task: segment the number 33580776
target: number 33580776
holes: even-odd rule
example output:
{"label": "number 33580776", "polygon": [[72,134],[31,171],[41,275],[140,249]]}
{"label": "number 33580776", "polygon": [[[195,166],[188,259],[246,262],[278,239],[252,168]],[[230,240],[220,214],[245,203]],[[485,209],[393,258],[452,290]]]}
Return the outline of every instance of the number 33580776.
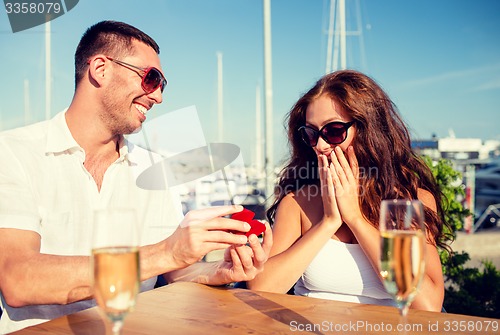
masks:
{"label": "number 33580776", "polygon": [[5,2],[6,13],[9,14],[52,14],[52,13],[56,14],[60,13],[61,9],[60,3],[46,2],[40,2],[36,3],[32,2]]}

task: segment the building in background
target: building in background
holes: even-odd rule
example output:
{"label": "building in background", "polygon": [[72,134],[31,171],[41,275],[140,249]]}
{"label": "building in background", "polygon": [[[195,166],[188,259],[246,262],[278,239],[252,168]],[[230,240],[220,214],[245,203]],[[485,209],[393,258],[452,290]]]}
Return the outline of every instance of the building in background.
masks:
{"label": "building in background", "polygon": [[466,190],[466,196],[464,200],[465,206],[473,212],[475,217],[475,221],[471,227],[466,227],[466,229],[476,229],[479,227],[484,227],[496,226],[500,221],[500,141],[496,140],[491,140],[483,141],[477,138],[457,138],[452,135],[445,138],[438,138],[434,136],[430,139],[416,140],[412,141],[412,146],[417,153],[431,157],[434,161],[441,158],[451,160],[456,170],[462,172],[463,178],[462,182]]}

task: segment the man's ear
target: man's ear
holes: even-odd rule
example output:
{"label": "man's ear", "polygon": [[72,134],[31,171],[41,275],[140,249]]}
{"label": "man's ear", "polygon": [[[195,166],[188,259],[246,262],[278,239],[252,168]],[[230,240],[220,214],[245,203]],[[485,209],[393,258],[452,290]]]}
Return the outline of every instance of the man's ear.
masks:
{"label": "man's ear", "polygon": [[89,68],[88,70],[89,80],[94,86],[99,87],[103,84],[106,79],[106,75],[108,74],[110,63],[106,57],[102,55],[97,55],[93,57],[93,58],[89,60]]}

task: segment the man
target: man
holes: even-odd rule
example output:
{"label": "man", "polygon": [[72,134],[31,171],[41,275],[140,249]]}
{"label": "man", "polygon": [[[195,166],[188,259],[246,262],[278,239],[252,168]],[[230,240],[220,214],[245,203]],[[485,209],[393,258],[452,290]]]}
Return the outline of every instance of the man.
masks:
{"label": "man", "polygon": [[[169,191],[151,191],[136,187],[135,178],[151,164],[152,154],[128,142],[123,136],[139,129],[152,105],[162,103],[162,92],[166,84],[159,60],[159,47],[148,35],[127,24],[111,21],[103,21],[89,28],[83,36],[75,52],[75,93],[69,108],[50,120],[0,134],[0,151],[3,155],[0,169],[0,306],[3,311],[0,321],[0,333],[6,333],[93,306],[90,261],[92,212],[97,209],[117,207],[130,207],[136,210],[142,226],[142,246],[140,250],[141,277],[143,289],[151,289],[158,275],[163,274],[167,282],[182,280],[218,285],[251,279],[262,270],[272,243],[272,235],[268,225],[262,246],[255,234],[248,237],[227,231],[247,232],[250,228],[247,223],[222,217],[242,210],[241,206],[224,206],[190,212],[182,219]],[[218,249],[226,249],[223,260],[212,263],[197,262],[207,253]]]}

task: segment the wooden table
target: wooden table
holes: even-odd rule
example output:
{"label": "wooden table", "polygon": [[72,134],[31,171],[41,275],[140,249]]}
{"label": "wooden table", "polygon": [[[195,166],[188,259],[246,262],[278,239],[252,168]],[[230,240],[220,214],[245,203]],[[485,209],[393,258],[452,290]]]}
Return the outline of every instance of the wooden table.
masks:
{"label": "wooden table", "polygon": [[[402,334],[399,314],[395,308],[371,305],[356,304],[282,294],[265,293],[241,289],[216,288],[192,283],[176,283],[140,294],[136,308],[125,320],[123,335],[190,334],[260,334],[264,335],[281,334]],[[499,320],[461,315],[410,310],[406,324],[407,330],[406,334],[445,334],[449,335],[470,334],[500,334]],[[100,312],[96,307],[16,332],[15,334],[87,334],[97,335],[110,334],[109,322],[101,317]]]}

